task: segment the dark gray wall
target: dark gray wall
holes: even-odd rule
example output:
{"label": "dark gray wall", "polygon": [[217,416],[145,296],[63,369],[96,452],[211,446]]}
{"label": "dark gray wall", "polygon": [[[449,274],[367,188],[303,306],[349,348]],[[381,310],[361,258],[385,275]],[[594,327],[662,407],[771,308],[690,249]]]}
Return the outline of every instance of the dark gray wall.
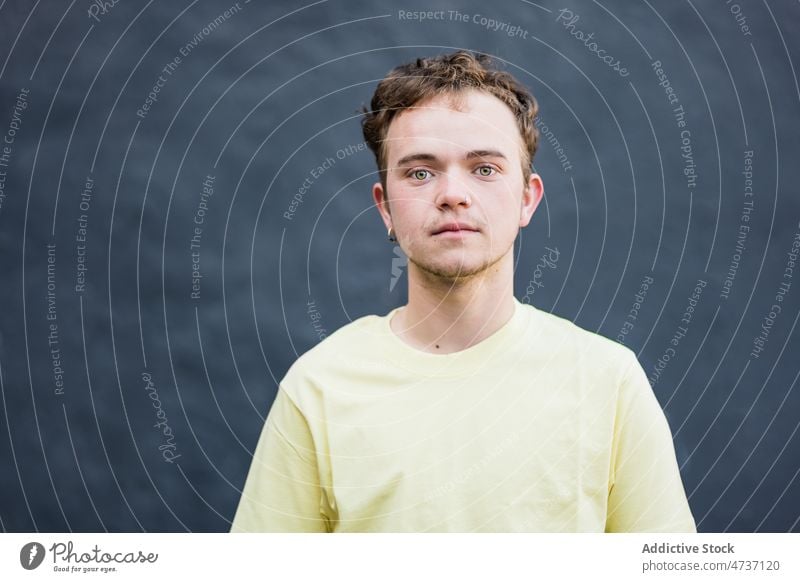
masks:
{"label": "dark gray wall", "polygon": [[[800,228],[798,37],[800,10],[796,2],[572,2],[565,5],[516,1],[415,3],[321,1],[311,5],[225,1],[119,2],[102,12],[89,1],[35,3],[11,0],[0,4],[0,139],[9,138],[0,210],[0,395],[0,524],[5,531],[225,531],[229,527],[256,441],[279,381],[294,359],[342,324],[405,303],[406,280],[395,254],[370,199],[375,161],[363,148],[357,111],[389,68],[413,58],[463,47],[496,55],[537,94],[547,131],[534,164],[546,183],[546,201],[517,243],[516,296],[635,348],[670,422],[689,499],[701,531],[800,531],[798,340],[800,268],[786,271]],[[206,175],[215,176],[197,248],[200,298],[192,299],[192,235]],[[444,20],[412,21],[399,12],[423,9],[443,10]],[[698,280],[705,284],[688,327],[680,322]],[[305,179],[312,181],[290,221],[284,215]],[[554,266],[535,269],[547,247],[559,251]],[[653,62],[659,61],[678,102],[671,103]],[[680,326],[686,330],[666,365],[663,358]],[[606,65],[593,50],[605,50],[625,71]],[[162,74],[157,101],[138,114]],[[80,206],[87,176],[94,181],[88,205]],[[328,158],[335,162],[316,179],[310,173]],[[189,44],[187,53],[169,74],[163,70]],[[653,279],[644,299],[635,297],[648,277]],[[317,314],[316,328],[306,305],[313,299]],[[753,189],[746,192],[746,157]],[[27,90],[24,110],[16,97]]]}

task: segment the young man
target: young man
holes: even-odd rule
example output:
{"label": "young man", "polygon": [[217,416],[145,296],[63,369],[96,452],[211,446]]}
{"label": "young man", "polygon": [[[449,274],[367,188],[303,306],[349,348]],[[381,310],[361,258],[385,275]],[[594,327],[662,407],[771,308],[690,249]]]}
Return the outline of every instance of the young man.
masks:
{"label": "young man", "polygon": [[299,358],[285,375],[258,443],[231,531],[408,531],[695,532],[695,524],[686,499],[667,421],[632,350],[517,300],[513,295],[513,244],[520,228],[527,226],[543,195],[542,179],[530,170],[537,143],[535,98],[508,73],[495,70],[487,57],[461,51],[400,66],[379,83],[363,122],[365,139],[375,153],[381,178],[371,191],[391,241],[395,239],[408,257],[409,303],[383,316],[369,315],[346,325]]}

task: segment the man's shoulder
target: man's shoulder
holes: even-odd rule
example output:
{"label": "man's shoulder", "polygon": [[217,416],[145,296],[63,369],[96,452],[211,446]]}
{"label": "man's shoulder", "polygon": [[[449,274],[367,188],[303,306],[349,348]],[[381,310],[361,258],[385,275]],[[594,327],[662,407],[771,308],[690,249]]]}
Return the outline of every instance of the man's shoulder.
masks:
{"label": "man's shoulder", "polygon": [[595,365],[599,364],[625,371],[638,360],[634,351],[627,346],[611,339],[598,332],[587,329],[562,316],[526,304],[526,308],[530,309],[535,322],[531,329],[535,338],[538,337],[537,344],[559,353],[577,364]]}
{"label": "man's shoulder", "polygon": [[369,314],[357,318],[342,326],[320,341],[298,357],[287,372],[287,376],[307,373],[312,371],[319,374],[334,367],[350,364],[364,355],[367,350],[375,347],[380,337],[380,326],[383,319],[386,315]]}

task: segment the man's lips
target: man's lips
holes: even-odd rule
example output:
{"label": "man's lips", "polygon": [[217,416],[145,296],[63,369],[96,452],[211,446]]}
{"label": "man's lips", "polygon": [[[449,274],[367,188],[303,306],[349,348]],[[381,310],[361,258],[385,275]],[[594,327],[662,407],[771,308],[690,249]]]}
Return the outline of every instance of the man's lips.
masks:
{"label": "man's lips", "polygon": [[454,222],[452,223],[448,223],[435,228],[432,234],[437,235],[450,232],[458,233],[467,232],[478,232],[477,228],[467,223]]}

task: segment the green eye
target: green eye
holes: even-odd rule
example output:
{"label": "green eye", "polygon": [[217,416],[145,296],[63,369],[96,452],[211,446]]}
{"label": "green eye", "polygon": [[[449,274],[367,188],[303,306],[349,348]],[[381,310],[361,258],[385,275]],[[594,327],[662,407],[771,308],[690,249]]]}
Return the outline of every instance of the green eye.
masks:
{"label": "green eye", "polygon": [[423,169],[419,169],[414,171],[413,172],[412,174],[415,179],[420,180],[424,180],[428,175],[428,171]]}
{"label": "green eye", "polygon": [[494,169],[490,166],[480,166],[478,169],[481,176],[487,177],[490,176],[494,173]]}

